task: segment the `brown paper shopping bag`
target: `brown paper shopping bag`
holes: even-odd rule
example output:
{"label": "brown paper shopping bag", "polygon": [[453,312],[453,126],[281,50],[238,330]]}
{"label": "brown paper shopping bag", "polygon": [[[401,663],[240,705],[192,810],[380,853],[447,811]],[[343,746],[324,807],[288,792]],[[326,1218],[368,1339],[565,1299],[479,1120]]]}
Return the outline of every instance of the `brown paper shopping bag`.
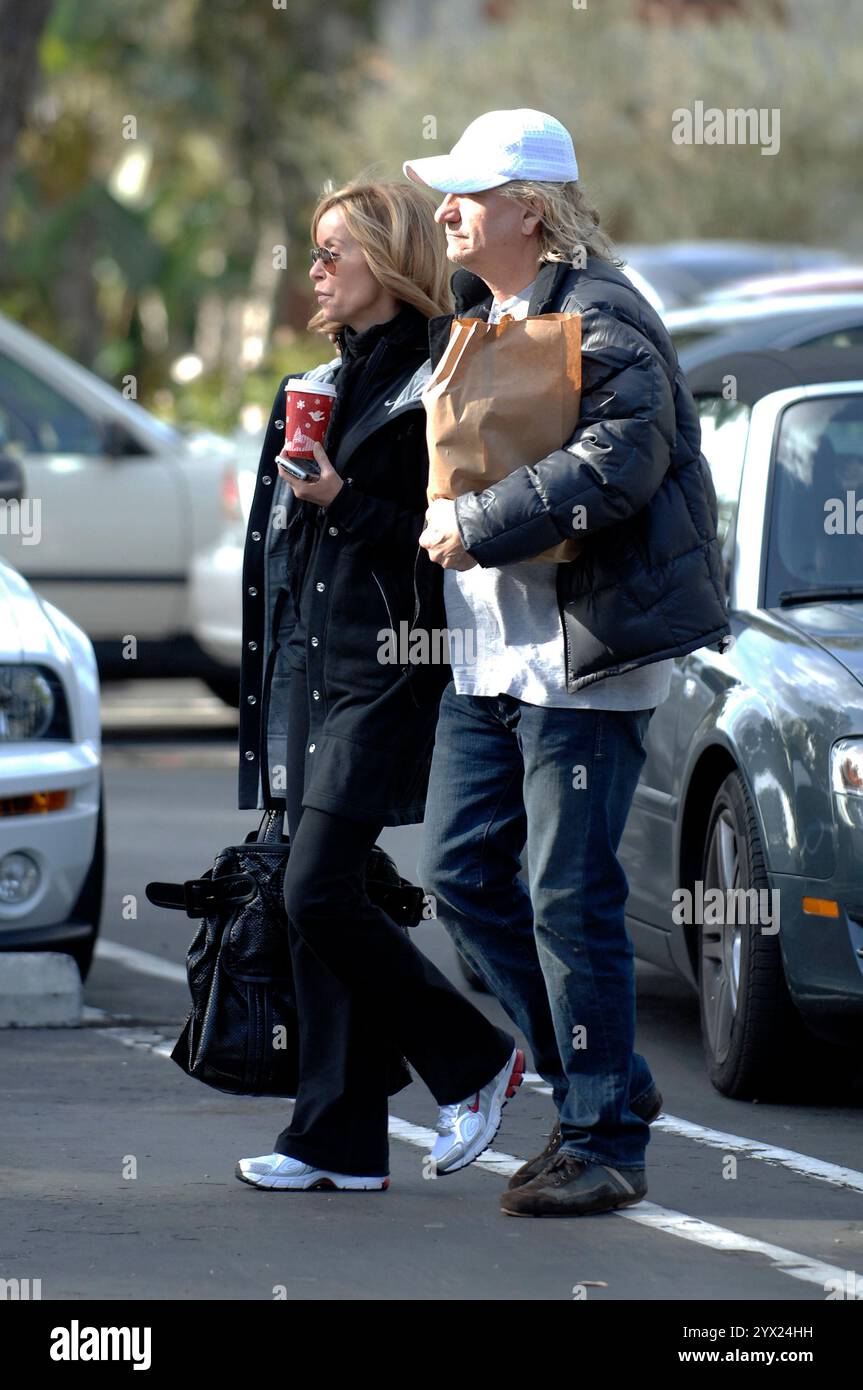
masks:
{"label": "brown paper shopping bag", "polygon": [[[427,439],[429,455],[428,501],[441,497],[452,499],[467,492],[479,492],[524,464],[534,464],[570,440],[579,419],[581,386],[581,315],[552,313],[518,320],[505,316],[497,325],[470,318],[454,318],[448,345],[422,396],[427,413]],[[579,541],[569,538],[530,559],[556,563],[572,560],[582,551]]]}

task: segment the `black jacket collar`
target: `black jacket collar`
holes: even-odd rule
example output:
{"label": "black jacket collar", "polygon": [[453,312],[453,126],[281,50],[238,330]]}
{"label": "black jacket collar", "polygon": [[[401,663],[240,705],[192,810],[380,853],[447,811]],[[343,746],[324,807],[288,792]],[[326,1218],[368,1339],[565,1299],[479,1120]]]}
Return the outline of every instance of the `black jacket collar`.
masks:
{"label": "black jacket collar", "polygon": [[344,362],[354,359],[369,356],[379,341],[384,340],[389,344],[408,349],[412,348],[421,349],[426,341],[428,320],[416,307],[404,303],[394,317],[385,322],[376,324],[358,332],[348,325],[344,326],[335,337]]}
{"label": "black jacket collar", "polygon": [[[455,314],[438,316],[429,320],[428,329],[429,350],[432,368],[436,367],[449,339],[451,325],[454,317],[473,317],[486,319],[494,297],[487,285],[480,277],[465,269],[459,269],[454,272],[450,282],[455,305]],[[560,298],[561,287],[574,268],[568,262],[543,262],[538,271],[529,302],[528,313],[531,317],[555,311]]]}
{"label": "black jacket collar", "polygon": [[358,334],[342,329],[336,338],[340,346],[344,343],[347,349],[345,361],[336,364],[333,380],[338,393],[341,371],[368,377],[368,388],[361,401],[350,408],[351,421],[340,438],[331,460],[337,472],[343,475],[345,466],[356,450],[373,432],[391,420],[396,413],[412,409],[422,413],[424,408],[418,390],[409,396],[399,408],[397,400],[413,380],[428,355],[428,319],[415,307],[405,304],[397,315],[382,325],[376,325]]}
{"label": "black jacket collar", "polygon": [[[529,303],[529,316],[555,311],[551,307],[556,300],[559,287],[572,269],[571,263],[563,262],[547,262],[542,263],[538,269]],[[450,280],[455,303],[455,314],[460,317],[467,316],[468,311],[480,307],[486,310],[490,309],[493,297],[487,285],[481,278],[469,271],[460,269],[455,272]]]}

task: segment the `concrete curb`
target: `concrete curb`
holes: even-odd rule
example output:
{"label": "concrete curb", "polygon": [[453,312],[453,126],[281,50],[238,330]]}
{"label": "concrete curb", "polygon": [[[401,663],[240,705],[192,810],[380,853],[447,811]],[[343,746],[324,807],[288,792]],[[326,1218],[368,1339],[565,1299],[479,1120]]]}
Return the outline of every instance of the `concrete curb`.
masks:
{"label": "concrete curb", "polygon": [[80,1026],[82,1022],[83,986],[76,963],[71,956],[57,952],[0,952],[0,1028],[27,1028]]}

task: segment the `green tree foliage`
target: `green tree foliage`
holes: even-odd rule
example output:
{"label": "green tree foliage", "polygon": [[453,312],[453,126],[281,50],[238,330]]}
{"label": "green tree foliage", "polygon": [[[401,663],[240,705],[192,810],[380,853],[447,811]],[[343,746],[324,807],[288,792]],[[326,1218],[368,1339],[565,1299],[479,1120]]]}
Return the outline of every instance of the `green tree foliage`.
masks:
{"label": "green tree foliage", "polygon": [[[274,319],[299,322],[314,308],[304,282],[308,219],[320,180],[305,127],[305,113],[321,101],[322,90],[370,37],[371,0],[322,6],[307,0],[251,4],[238,0],[59,0],[41,46],[42,80],[27,129],[19,141],[18,166],[6,228],[8,251],[0,283],[4,309],[113,381],[132,372],[145,401],[165,381],[170,362],[196,342],[202,304],[222,307],[221,348],[210,377],[224,414],[234,415],[247,385],[237,370],[244,303],[264,295],[273,301]],[[267,277],[263,291],[250,284],[254,266],[271,264],[285,246],[286,266]],[[330,344],[315,339],[304,350],[329,356]]]}
{"label": "green tree foliage", "polygon": [[[226,426],[249,399],[270,404],[273,376],[327,358],[331,345],[302,329],[313,308],[307,277],[308,218],[325,180],[340,182],[362,173],[400,177],[403,159],[446,151],[474,116],[497,107],[533,106],[553,112],[572,130],[585,184],[617,240],[739,236],[859,246],[863,236],[855,179],[863,116],[858,94],[863,48],[853,0],[746,0],[735,13],[711,23],[645,23],[640,0],[540,0],[483,7],[494,16],[478,37],[453,20],[425,44],[406,45],[387,32],[385,7],[373,0],[57,0],[40,47],[41,78],[17,147],[17,168],[4,224],[6,255],[0,275],[0,306],[113,381],[134,373],[142,400],[175,417]],[[779,109],[780,149],[764,156],[757,147],[682,145],[672,141],[674,111],[699,101],[710,107]],[[205,370],[186,386],[171,380],[172,365],[185,354],[198,354]]]}
{"label": "green tree foliage", "polygon": [[[682,237],[747,237],[859,247],[863,241],[863,216],[855,173],[863,137],[863,103],[859,100],[863,47],[858,0],[786,0],[778,13],[776,0],[743,0],[740,10],[712,23],[642,23],[640,0],[589,0],[582,10],[564,0],[533,0],[508,8],[509,19],[494,26],[480,45],[467,45],[454,33],[451,46],[436,44],[411,53],[409,61],[376,62],[359,81],[347,73],[338,103],[354,113],[349,126],[321,147],[324,160],[342,178],[373,161],[379,174],[400,175],[402,159],[446,152],[471,120],[488,109],[527,106],[552,112],[572,130],[582,176],[614,237],[650,241]],[[677,145],[672,142],[672,112],[701,100],[706,107],[779,109],[780,153],[766,156],[750,146]]]}

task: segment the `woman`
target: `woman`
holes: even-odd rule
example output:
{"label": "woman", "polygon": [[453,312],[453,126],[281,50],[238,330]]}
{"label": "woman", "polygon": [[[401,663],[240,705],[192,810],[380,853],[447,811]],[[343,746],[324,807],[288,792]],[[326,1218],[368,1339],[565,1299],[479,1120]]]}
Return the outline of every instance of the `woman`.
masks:
{"label": "woman", "polygon": [[[425,522],[428,465],[421,391],[428,379],[428,321],[449,310],[446,261],[428,196],[408,184],[354,183],[323,198],[313,216],[311,277],[320,309],[309,325],[334,336],[341,356],[303,377],[335,386],[336,397],[324,444],[314,449],[321,476],[301,482],[273,462],[284,441],[284,380],[279,387],[264,445],[245,547],[240,806],[285,807],[291,844],[284,889],[300,1026],[298,1092],[291,1121],[276,1139],[273,1152],[237,1163],[238,1178],[268,1190],[385,1189],[388,1184],[388,1096],[411,1079],[399,1060],[408,1058],[441,1106],[432,1158],[436,1173],[454,1171],[475,1159],[495,1136],[502,1106],[520,1083],[524,1060],[509,1034],[489,1023],[364,892],[364,866],[383,826],[421,822],[439,700],[451,671],[435,657],[435,636],[446,629],[441,572],[417,543]],[[407,660],[405,637],[412,629],[428,636],[431,662]]]}

